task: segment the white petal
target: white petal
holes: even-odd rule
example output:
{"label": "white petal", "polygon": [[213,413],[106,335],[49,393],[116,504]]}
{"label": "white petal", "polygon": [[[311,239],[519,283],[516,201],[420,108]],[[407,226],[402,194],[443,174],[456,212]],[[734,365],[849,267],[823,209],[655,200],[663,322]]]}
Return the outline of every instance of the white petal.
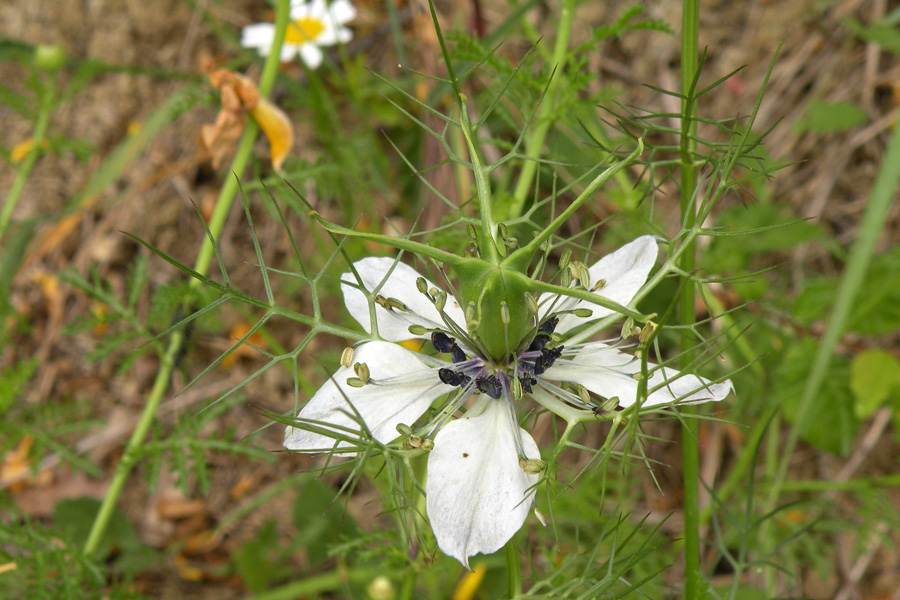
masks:
{"label": "white petal", "polygon": [[[591,280],[589,290],[599,281],[604,279],[605,285],[597,290],[597,294],[626,306],[630,304],[634,297],[646,280],[656,260],[658,253],[657,241],[651,236],[642,236],[621,247],[614,252],[605,256],[588,269]],[[555,302],[554,311],[563,308],[569,310],[577,308],[588,308],[593,311],[591,319],[601,318],[616,312],[585,301],[563,300]],[[561,316],[555,332],[563,333],[585,322],[585,319],[570,314]],[[542,305],[550,307],[555,297],[550,297],[548,303],[545,298],[541,298]]]}
{"label": "white petal", "polygon": [[357,12],[354,6],[347,0],[333,0],[330,4],[328,9],[330,20],[336,25],[342,25],[348,23],[356,17]]}
{"label": "white petal", "polygon": [[[405,304],[409,311],[388,311],[377,305],[375,309],[380,336],[391,341],[400,341],[417,337],[407,331],[410,325],[417,324],[429,328],[441,327],[446,328],[438,312],[430,301],[417,289],[416,281],[420,276],[414,269],[391,258],[383,257],[370,257],[354,263],[365,288],[379,295],[399,300]],[[365,295],[356,287],[344,283],[342,287],[346,306],[351,315],[361,324],[366,331],[371,332],[369,305]],[[444,311],[450,318],[461,326],[465,328],[465,318],[461,308],[452,296],[448,296]],[[341,280],[356,285],[356,277],[351,273],[344,273]],[[428,288],[437,286],[426,279]]]}
{"label": "white petal", "polygon": [[340,43],[344,44],[348,42],[352,39],[352,31],[346,28],[341,27],[339,28],[328,26],[322,32],[315,40],[315,43],[321,46],[331,46]]}
{"label": "white petal", "polygon": [[[493,400],[482,415],[461,418],[444,426],[436,436],[428,461],[426,488],[428,517],[440,548],[445,554],[455,557],[467,567],[469,557],[479,553],[489,554],[498,550],[521,528],[532,506],[533,486],[540,476],[527,474],[520,468],[513,428],[504,400]],[[540,458],[539,450],[529,433],[519,428],[524,450],[528,458]]]}
{"label": "white petal", "polygon": [[305,43],[300,45],[298,50],[302,59],[307,66],[312,69],[316,69],[321,63],[323,59],[323,54],[321,49],[314,43]]}
{"label": "white petal", "polygon": [[300,51],[302,47],[295,44],[285,43],[282,46],[280,53],[280,62],[288,62],[294,59]]}
{"label": "white petal", "polygon": [[249,25],[243,28],[241,36],[241,46],[248,48],[257,48],[264,57],[269,54],[274,36],[274,25],[270,23],[258,23]]}
{"label": "white petal", "polygon": [[[573,382],[582,385],[590,391],[607,398],[618,396],[620,407],[624,408],[636,403],[639,383],[632,377],[641,370],[640,360],[632,355],[623,353],[614,348],[601,343],[596,342],[583,346],[575,357],[558,359],[541,377],[548,380]],[[649,395],[641,405],[647,407],[673,403],[677,400],[679,404],[697,403],[723,400],[733,388],[729,380],[713,384],[707,380],[693,375],[682,375],[676,370],[658,367],[649,362],[650,377],[648,384]]]}
{"label": "white petal", "polygon": [[321,0],[313,0],[313,2],[307,2],[304,0],[291,0],[290,17],[292,19],[297,19],[309,16],[317,16],[322,17],[325,13],[324,2]]}
{"label": "white petal", "polygon": [[[353,362],[367,364],[373,381],[362,387],[352,387],[346,384],[347,379],[356,376],[352,367],[341,367],[300,410],[298,418],[317,421],[359,430],[356,415],[348,402],[356,409],[375,439],[385,444],[398,436],[396,426],[401,423],[412,424],[427,410],[432,401],[451,390],[441,382],[435,369],[429,367],[419,359],[420,355],[388,342],[373,341],[359,346],[354,353]],[[294,450],[322,450],[334,447],[334,439],[324,435],[288,426],[285,435],[284,447]],[[336,433],[347,435],[344,430],[334,429]],[[347,447],[346,442],[337,447]]]}

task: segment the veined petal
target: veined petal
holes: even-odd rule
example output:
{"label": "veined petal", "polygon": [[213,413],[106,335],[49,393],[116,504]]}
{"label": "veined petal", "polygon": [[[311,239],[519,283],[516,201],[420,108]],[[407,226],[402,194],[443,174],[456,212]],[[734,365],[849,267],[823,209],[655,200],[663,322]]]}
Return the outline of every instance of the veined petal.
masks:
{"label": "veined petal", "polygon": [[[572,382],[583,386],[592,392],[607,398],[618,396],[620,407],[625,408],[637,402],[638,383],[633,376],[641,370],[640,360],[632,355],[623,353],[615,348],[599,342],[582,346],[572,358],[559,358],[541,377],[548,380]],[[676,370],[658,367],[651,363],[647,365],[650,373],[648,384],[649,395],[641,405],[646,407],[669,404],[678,400],[678,404],[689,404],[723,400],[733,388],[730,380],[714,383],[694,375],[687,374],[683,375]]]}
{"label": "veined petal", "polygon": [[[539,479],[538,475],[526,474],[519,465],[515,435],[505,404],[505,400],[491,400],[482,415],[462,418],[445,425],[435,437],[434,448],[429,455],[426,487],[427,513],[440,548],[445,554],[455,557],[467,567],[469,557],[479,553],[492,553],[501,548],[522,526],[532,506],[533,486]],[[527,458],[541,458],[533,437],[520,428],[519,433]]]}
{"label": "veined petal", "polygon": [[[421,275],[407,265],[387,257],[370,257],[353,263],[365,288],[379,295],[399,300],[406,305],[407,311],[397,309],[389,311],[376,304],[375,310],[380,336],[391,341],[400,341],[416,337],[408,331],[409,326],[415,324],[428,328],[445,327],[440,315],[431,302],[417,289],[416,281]],[[358,283],[353,273],[344,273],[341,278],[345,304],[349,312],[367,331],[371,332],[369,304],[364,293],[352,284]],[[448,295],[444,311],[453,320],[464,327],[465,317],[455,298]],[[437,286],[426,279],[428,288]]]}
{"label": "veined petal", "polygon": [[[371,377],[370,382],[362,387],[353,387],[347,384],[347,379],[356,376],[352,367],[341,367],[300,410],[298,418],[323,422],[355,430],[359,430],[355,408],[376,440],[385,444],[398,436],[396,426],[401,423],[411,424],[421,416],[434,400],[447,392],[449,388],[440,381],[437,371],[424,363],[417,354],[393,343],[374,341],[359,346],[354,352],[353,363],[366,363]],[[284,447],[293,450],[322,450],[334,447],[334,439],[324,435],[289,426],[285,434]],[[345,442],[337,447],[348,447]],[[346,433],[339,429],[334,430],[339,433]]]}
{"label": "veined petal", "polygon": [[[658,252],[657,241],[650,235],[640,237],[605,256],[589,268],[590,280],[589,290],[601,280],[606,283],[596,291],[597,294],[626,306],[633,300],[634,296],[645,282],[657,258]],[[616,312],[585,301],[575,301],[573,298],[555,302],[554,310],[565,309],[590,308],[593,312],[591,319],[601,318]],[[568,314],[561,316],[555,332],[563,333],[585,322],[585,319]],[[541,298],[542,305],[551,307],[555,298],[551,297],[547,303],[545,298]]]}

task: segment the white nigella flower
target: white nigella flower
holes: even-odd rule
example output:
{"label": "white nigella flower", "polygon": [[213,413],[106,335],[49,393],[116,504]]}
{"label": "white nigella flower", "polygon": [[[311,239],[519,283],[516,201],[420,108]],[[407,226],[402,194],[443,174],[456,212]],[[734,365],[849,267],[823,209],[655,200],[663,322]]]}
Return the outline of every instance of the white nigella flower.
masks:
{"label": "white nigella flower", "polygon": [[[637,403],[640,360],[600,341],[566,346],[564,334],[585,321],[571,312],[589,305],[568,297],[539,297],[540,321],[503,362],[491,359],[477,338],[469,334],[461,305],[408,266],[389,258],[367,258],[353,264],[361,282],[351,272],[341,276],[345,303],[352,316],[371,333],[369,293],[373,296],[379,335],[386,341],[366,341],[300,410],[297,427],[287,427],[285,445],[288,449],[306,451],[353,448],[348,441],[359,437],[360,420],[374,440],[385,444],[397,438],[398,424],[413,425],[440,397],[445,397],[435,418],[416,429],[416,436],[434,441],[429,455],[426,488],[428,516],[440,549],[468,566],[469,556],[498,551],[522,525],[533,504],[534,488],[543,465],[536,442],[517,422],[515,401],[527,394],[550,410],[562,414],[601,412],[621,408]],[[631,303],[657,259],[657,244],[647,235],[629,243],[587,269],[590,282],[581,285],[625,306]],[[732,389],[729,381],[715,383],[652,365],[643,407],[723,400]],[[448,360],[410,351],[396,343],[413,337],[428,337],[437,353]],[[478,397],[464,416],[454,420],[453,416],[473,394]],[[593,320],[613,312],[591,305]]]}
{"label": "white nigella flower", "polygon": [[[348,0],[333,0],[327,4],[325,0],[313,0],[309,2],[295,0],[291,3],[290,18],[280,54],[281,62],[288,62],[299,54],[306,65],[314,70],[321,64],[323,57],[321,47],[350,42],[353,31],[343,26],[356,17],[356,10]],[[248,48],[255,48],[263,56],[268,56],[272,47],[275,28],[273,23],[258,23],[244,27],[242,31],[241,45]]]}

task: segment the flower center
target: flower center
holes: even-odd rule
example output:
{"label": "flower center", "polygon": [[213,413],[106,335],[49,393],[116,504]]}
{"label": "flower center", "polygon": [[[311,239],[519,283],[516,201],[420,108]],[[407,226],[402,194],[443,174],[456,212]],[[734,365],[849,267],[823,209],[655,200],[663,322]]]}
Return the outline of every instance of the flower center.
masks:
{"label": "flower center", "polygon": [[320,36],[325,29],[325,25],[320,19],[313,17],[306,16],[295,19],[288,24],[285,36],[285,42],[293,44],[302,44],[313,41]]}
{"label": "flower center", "polygon": [[529,393],[537,383],[537,377],[544,373],[562,354],[563,346],[545,348],[551,342],[551,336],[558,322],[557,317],[551,317],[543,322],[527,347],[521,350],[512,362],[506,363],[498,368],[493,362],[483,357],[469,359],[453,338],[442,332],[437,331],[432,333],[432,344],[437,352],[450,353],[454,364],[453,368],[446,367],[439,370],[438,375],[442,382],[453,387],[467,387],[474,380],[471,393],[484,393],[496,400],[517,381],[521,392]]}

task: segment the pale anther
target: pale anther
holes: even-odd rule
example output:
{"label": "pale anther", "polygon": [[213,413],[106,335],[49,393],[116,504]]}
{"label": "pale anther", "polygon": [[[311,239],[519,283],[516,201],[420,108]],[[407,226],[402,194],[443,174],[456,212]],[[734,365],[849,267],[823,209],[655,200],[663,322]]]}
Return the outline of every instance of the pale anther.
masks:
{"label": "pale anther", "polygon": [[340,362],[343,367],[347,368],[351,366],[354,353],[354,347],[348,347],[343,350],[341,357]]}

